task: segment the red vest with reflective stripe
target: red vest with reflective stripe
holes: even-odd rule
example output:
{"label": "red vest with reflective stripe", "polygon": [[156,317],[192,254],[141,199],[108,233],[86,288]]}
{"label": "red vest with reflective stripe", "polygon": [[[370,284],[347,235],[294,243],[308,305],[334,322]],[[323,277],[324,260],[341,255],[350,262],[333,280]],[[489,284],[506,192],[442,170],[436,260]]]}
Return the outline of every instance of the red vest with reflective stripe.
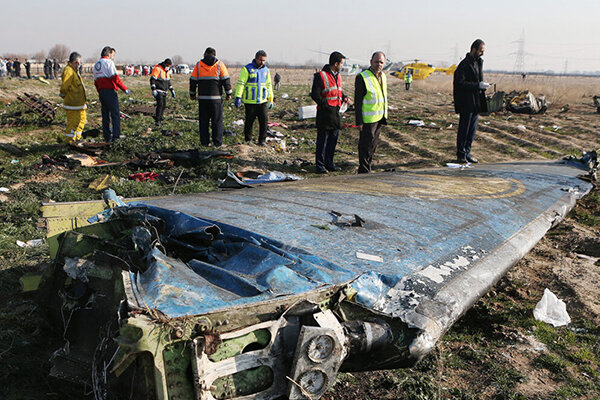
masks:
{"label": "red vest with reflective stripe", "polygon": [[336,78],[333,77],[333,75],[325,71],[321,71],[320,73],[323,86],[321,93],[321,97],[325,100],[329,106],[336,107],[341,107],[342,103],[342,87],[341,74],[338,73]]}

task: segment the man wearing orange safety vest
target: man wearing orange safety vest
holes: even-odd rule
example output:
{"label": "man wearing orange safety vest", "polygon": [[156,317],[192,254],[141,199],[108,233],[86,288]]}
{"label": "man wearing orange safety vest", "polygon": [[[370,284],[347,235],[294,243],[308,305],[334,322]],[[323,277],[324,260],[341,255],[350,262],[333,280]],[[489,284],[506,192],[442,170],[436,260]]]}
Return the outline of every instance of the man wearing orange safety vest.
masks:
{"label": "man wearing orange safety vest", "polygon": [[210,47],[205,50],[203,59],[196,63],[190,78],[190,88],[189,92],[191,100],[198,100],[199,110],[199,128],[201,143],[204,146],[209,146],[211,138],[209,134],[209,123],[211,123],[212,131],[212,142],[217,147],[222,145],[224,128],[223,119],[222,92],[224,88],[226,95],[226,101],[231,99],[232,91],[229,74],[226,65],[221,61],[216,58],[216,50]]}
{"label": "man wearing orange safety vest", "polygon": [[167,90],[171,92],[172,98],[176,97],[175,91],[170,82],[172,61],[168,58],[163,61],[163,62],[156,65],[151,72],[150,83],[153,97],[156,99],[156,110],[154,118],[157,126],[161,124],[166,104]]}
{"label": "man wearing orange safety vest", "polygon": [[341,53],[336,51],[330,54],[329,63],[323,67],[321,71],[315,73],[311,93],[311,97],[317,104],[317,113],[316,120],[317,134],[315,164],[317,173],[326,173],[329,171],[337,171],[341,169],[335,166],[333,161],[340,128],[341,128],[340,113],[340,109],[343,104],[348,104],[350,100],[342,91],[342,82],[340,73],[346,57]]}

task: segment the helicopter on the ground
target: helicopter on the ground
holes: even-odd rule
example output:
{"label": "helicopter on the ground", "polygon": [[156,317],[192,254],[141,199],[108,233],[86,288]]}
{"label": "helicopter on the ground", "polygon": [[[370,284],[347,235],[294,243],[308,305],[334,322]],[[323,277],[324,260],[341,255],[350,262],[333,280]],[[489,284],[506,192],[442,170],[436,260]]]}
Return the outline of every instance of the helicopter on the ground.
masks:
{"label": "helicopter on the ground", "polygon": [[417,58],[414,61],[408,64],[403,65],[395,71],[391,73],[391,75],[403,80],[409,71],[412,75],[413,79],[417,80],[421,80],[425,79],[435,72],[445,73],[447,75],[453,75],[458,65],[454,64],[449,67],[436,67],[431,64],[420,62]]}

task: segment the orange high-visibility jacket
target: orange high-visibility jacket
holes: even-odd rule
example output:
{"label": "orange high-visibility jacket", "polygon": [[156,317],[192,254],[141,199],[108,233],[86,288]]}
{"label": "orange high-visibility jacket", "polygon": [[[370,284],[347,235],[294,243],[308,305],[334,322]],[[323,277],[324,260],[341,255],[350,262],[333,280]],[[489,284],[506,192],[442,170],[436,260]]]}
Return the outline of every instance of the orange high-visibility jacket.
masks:
{"label": "orange high-visibility jacket", "polygon": [[189,92],[191,97],[200,100],[221,100],[223,91],[225,89],[226,94],[231,95],[232,91],[229,74],[226,65],[221,61],[212,56],[207,56],[202,60],[197,62],[191,75],[190,80],[190,88]]}
{"label": "orange high-visibility jacket", "polygon": [[171,74],[171,70],[167,71],[162,64],[158,64],[153,68],[150,79],[151,90],[155,90],[159,92],[166,93],[167,90],[173,90],[170,80]]}

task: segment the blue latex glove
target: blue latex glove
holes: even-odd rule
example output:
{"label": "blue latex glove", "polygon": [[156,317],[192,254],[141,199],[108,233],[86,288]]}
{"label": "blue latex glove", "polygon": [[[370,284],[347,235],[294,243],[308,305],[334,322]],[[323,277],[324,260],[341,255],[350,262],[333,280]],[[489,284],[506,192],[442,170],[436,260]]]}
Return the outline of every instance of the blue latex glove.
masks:
{"label": "blue latex glove", "polygon": [[171,92],[172,98],[176,98],[176,94],[174,90],[171,90]]}
{"label": "blue latex glove", "polygon": [[273,102],[269,102],[268,104],[268,108],[269,110],[273,109],[274,104]]}
{"label": "blue latex glove", "polygon": [[237,108],[241,107],[242,102],[241,98],[237,97],[236,96],[234,103],[235,107]]}
{"label": "blue latex glove", "polygon": [[125,89],[125,94],[130,94],[131,92],[128,88],[126,91]]}
{"label": "blue latex glove", "polygon": [[159,93],[155,90],[152,90],[152,94],[154,98],[156,98],[158,94]]}

